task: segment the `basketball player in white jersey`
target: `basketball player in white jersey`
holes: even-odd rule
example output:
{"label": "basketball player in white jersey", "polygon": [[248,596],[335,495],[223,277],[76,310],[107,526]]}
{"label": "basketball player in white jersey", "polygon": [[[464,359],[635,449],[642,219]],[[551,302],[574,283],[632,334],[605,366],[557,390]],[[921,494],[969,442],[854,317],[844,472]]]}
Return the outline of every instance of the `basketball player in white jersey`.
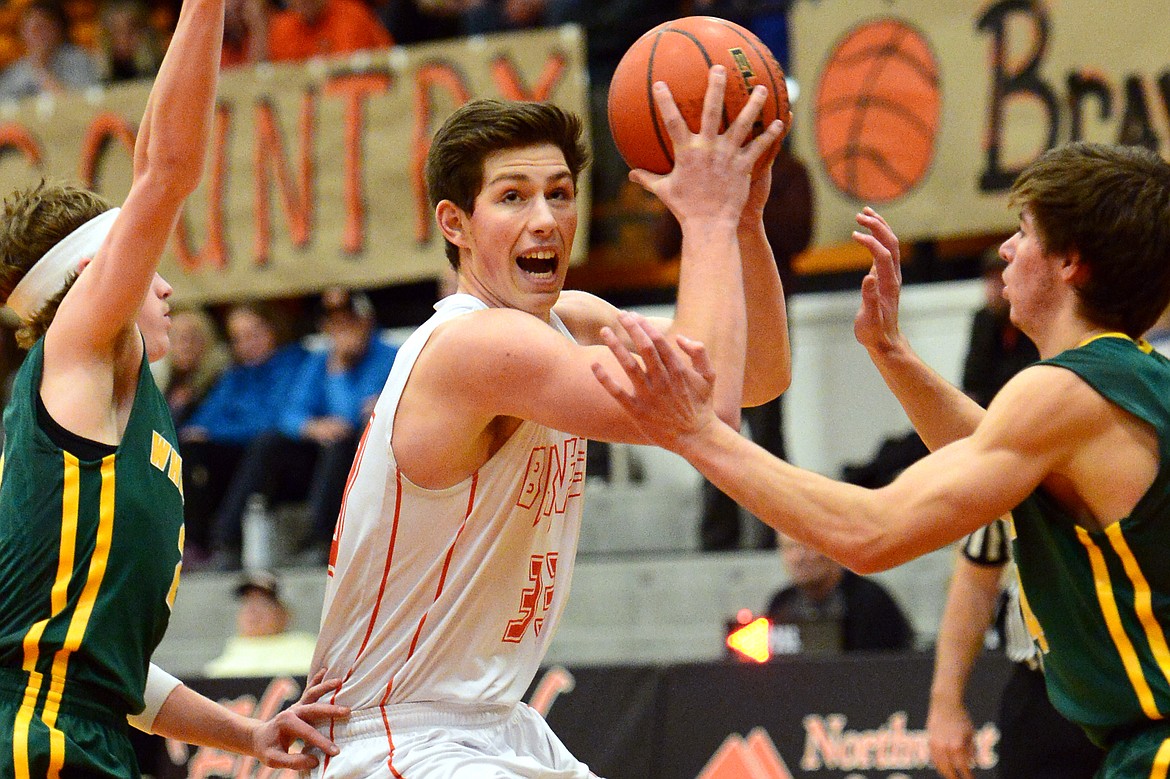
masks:
{"label": "basketball player in white jersey", "polygon": [[[579,119],[551,105],[478,100],[459,108],[435,135],[426,164],[429,193],[458,283],[457,292],[436,304],[437,313],[404,343],[356,456],[333,541],[322,625],[313,668],[344,680],[333,701],[353,708],[351,717],[327,731],[342,749],[317,770],[326,777],[590,777],[588,769],[565,749],[540,716],[520,701],[545,655],[568,596],[581,515],[586,439],[645,443],[635,423],[593,378],[590,365],[611,358],[600,337],[601,327],[614,325],[619,311],[594,296],[562,291],[578,220],[577,178],[588,160]],[[655,90],[678,159],[666,177],[637,171],[631,178],[658,195],[682,223],[684,233],[676,320],[662,325],[711,344],[724,383],[717,388],[721,416],[736,424],[740,407],[771,400],[787,386],[790,368],[783,294],[761,221],[771,173],[751,178],[756,161],[774,153],[783,125],[776,121],[754,140],[747,140],[766,96],[761,86],[725,133],[719,133],[726,73],[718,66],[711,71],[699,133],[690,133],[664,85]]]}

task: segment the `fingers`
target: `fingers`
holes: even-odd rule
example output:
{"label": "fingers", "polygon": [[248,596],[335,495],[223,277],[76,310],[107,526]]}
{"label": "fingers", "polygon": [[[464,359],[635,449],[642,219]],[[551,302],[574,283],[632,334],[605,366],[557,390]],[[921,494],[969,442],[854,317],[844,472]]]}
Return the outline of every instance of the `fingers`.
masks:
{"label": "fingers", "polygon": [[745,150],[747,158],[754,163],[758,160],[765,159],[763,169],[770,171],[773,162],[780,149],[780,139],[783,135],[784,123],[775,119],[766,129],[752,140]]}
{"label": "fingers", "polygon": [[690,135],[690,131],[677,106],[668,85],[664,82],[658,81],[652,85],[652,96],[661,117],[667,133],[676,147],[685,142]]}
{"label": "fingers", "polygon": [[767,98],[767,89],[762,85],[755,85],[750,92],[748,99],[728,128],[726,134],[736,147],[742,146],[749,136],[762,110]]}
{"label": "fingers", "polygon": [[691,360],[694,368],[708,383],[713,384],[716,377],[713,365],[703,343],[680,335],[676,339],[680,348]]}
{"label": "fingers", "polygon": [[311,703],[317,701],[329,692],[339,689],[342,683],[342,679],[338,678],[328,680],[324,680],[325,670],[324,669],[317,671],[308,682],[304,691],[300,699],[302,703]]}
{"label": "fingers", "polygon": [[707,88],[704,98],[699,134],[706,138],[714,138],[718,133],[723,121],[724,99],[727,77],[725,68],[720,65],[713,65],[708,72]]}

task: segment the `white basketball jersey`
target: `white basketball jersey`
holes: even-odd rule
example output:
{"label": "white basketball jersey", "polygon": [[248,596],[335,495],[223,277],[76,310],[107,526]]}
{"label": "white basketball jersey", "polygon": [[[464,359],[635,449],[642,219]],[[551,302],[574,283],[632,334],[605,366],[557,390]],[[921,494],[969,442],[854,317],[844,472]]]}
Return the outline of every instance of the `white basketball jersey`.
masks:
{"label": "white basketball jersey", "polygon": [[[435,313],[401,348],[356,455],[334,537],[321,628],[312,668],[345,680],[334,700],[355,710],[408,702],[439,701],[511,704],[520,701],[543,659],[567,600],[579,532],[585,473],[586,440],[524,421],[500,450],[466,481],[444,490],[427,490],[411,483],[397,466],[391,446],[392,426],[399,400],[415,362],[434,329],[444,321],[488,307],[472,295],[456,294],[437,303]],[[553,314],[552,325],[571,339],[562,322]]]}

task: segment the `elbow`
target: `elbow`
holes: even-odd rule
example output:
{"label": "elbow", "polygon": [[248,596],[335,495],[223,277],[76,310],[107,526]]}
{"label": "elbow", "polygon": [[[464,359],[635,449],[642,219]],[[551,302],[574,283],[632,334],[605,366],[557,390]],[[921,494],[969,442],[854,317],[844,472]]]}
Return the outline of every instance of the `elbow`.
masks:
{"label": "elbow", "polygon": [[792,382],[792,368],[790,359],[779,359],[769,369],[762,371],[749,371],[745,378],[743,403],[744,407],[752,407],[761,405],[771,402],[788,390]]}
{"label": "elbow", "polygon": [[854,572],[860,575],[870,575],[883,572],[902,564],[909,559],[894,533],[887,530],[883,524],[875,521],[872,527],[864,529],[850,535],[845,547],[838,558],[841,563]]}
{"label": "elbow", "polygon": [[136,185],[140,180],[146,186],[153,186],[162,193],[159,199],[177,198],[180,203],[197,188],[202,175],[204,156],[201,149],[193,152],[177,149],[173,152],[149,156],[136,178]]}

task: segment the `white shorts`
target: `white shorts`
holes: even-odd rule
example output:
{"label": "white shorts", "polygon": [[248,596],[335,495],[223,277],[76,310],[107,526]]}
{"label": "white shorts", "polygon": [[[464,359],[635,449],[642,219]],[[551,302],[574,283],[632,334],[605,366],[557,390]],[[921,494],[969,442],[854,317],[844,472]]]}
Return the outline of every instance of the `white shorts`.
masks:
{"label": "white shorts", "polygon": [[336,722],[329,734],[341,750],[339,755],[323,762],[311,775],[325,779],[368,777],[382,779],[597,779],[584,764],[574,758],[538,713],[526,704],[495,706],[478,706],[462,704],[411,703],[353,712],[348,720]]}

